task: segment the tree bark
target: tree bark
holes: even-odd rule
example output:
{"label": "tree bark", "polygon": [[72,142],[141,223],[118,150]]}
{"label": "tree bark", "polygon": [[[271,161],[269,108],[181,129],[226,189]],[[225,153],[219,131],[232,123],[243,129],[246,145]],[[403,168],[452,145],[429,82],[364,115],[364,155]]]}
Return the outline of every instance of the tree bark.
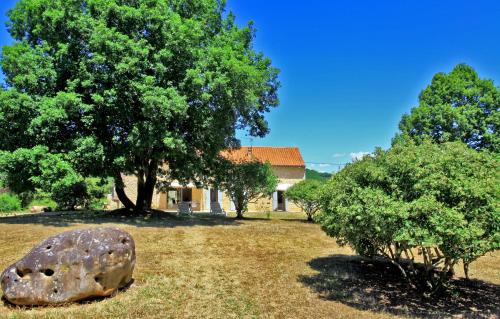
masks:
{"label": "tree bark", "polygon": [[313,220],[313,213],[309,211],[306,212],[307,216],[307,220],[308,222],[312,222]]}
{"label": "tree bark", "polygon": [[138,171],[137,176],[137,196],[136,200],[135,209],[133,209],[137,212],[141,212],[145,210],[145,187],[144,174],[144,170],[142,169]]}
{"label": "tree bark", "polygon": [[115,190],[118,197],[120,201],[125,207],[127,209],[131,210],[135,208],[135,204],[129,199],[124,190],[124,184],[120,173],[116,173],[114,178],[115,182]]}
{"label": "tree bark", "polygon": [[135,207],[135,211],[139,212],[146,211],[150,210],[152,205],[152,201],[154,190],[157,180],[158,163],[152,159],[147,166],[140,170],[138,174],[137,193],[137,199]]}
{"label": "tree bark", "polygon": [[245,200],[241,196],[237,195],[233,198],[233,200],[237,214],[236,219],[243,219],[243,212],[246,206],[245,205]]}
{"label": "tree bark", "polygon": [[152,200],[154,193],[154,191],[157,181],[158,163],[155,161],[151,161],[150,165],[145,183],[144,196],[147,209],[151,209],[152,205]]}
{"label": "tree bark", "polygon": [[236,212],[237,214],[236,219],[243,219],[243,214],[241,210],[237,210]]}

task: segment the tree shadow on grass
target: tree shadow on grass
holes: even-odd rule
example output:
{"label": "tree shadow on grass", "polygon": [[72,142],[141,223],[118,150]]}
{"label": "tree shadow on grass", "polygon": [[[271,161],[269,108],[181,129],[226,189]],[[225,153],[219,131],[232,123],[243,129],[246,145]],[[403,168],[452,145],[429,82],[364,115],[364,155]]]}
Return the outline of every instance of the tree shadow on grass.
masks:
{"label": "tree shadow on grass", "polygon": [[265,217],[244,216],[241,220],[254,221],[276,221],[293,222],[309,224],[312,224],[312,222],[310,222],[304,219],[300,218],[283,218],[273,217],[269,218]]}
{"label": "tree shadow on grass", "polygon": [[12,224],[16,225],[29,224],[34,224],[59,227],[67,227],[76,224],[87,224],[91,225],[110,224],[120,224],[141,227],[172,228],[182,226],[206,226],[229,225],[236,226],[242,224],[235,219],[222,216],[215,216],[210,214],[198,213],[188,216],[178,216],[173,213],[169,213],[161,211],[154,211],[140,214],[128,212],[124,210],[117,210],[115,211],[86,211],[56,212],[18,215],[14,216],[0,217],[0,224]]}
{"label": "tree shadow on grass", "polygon": [[309,262],[309,266],[321,273],[310,276],[300,276],[299,281],[310,287],[324,299],[338,301],[357,309],[423,318],[457,317],[462,318],[498,318],[500,314],[500,286],[477,280],[467,281],[457,279],[453,280],[448,291],[437,296],[426,298],[419,292],[409,288],[397,269],[387,262],[380,260],[371,260],[356,256],[338,255],[333,255],[328,257],[317,258]]}

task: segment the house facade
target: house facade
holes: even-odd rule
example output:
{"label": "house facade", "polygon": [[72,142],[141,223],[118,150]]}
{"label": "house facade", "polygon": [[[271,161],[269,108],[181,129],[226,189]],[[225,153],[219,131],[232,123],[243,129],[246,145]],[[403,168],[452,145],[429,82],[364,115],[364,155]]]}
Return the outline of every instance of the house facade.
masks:
{"label": "house facade", "polygon": [[[249,203],[248,211],[253,212],[281,211],[298,212],[302,210],[291,202],[288,201],[285,195],[285,191],[293,185],[305,179],[305,164],[299,149],[295,147],[240,147],[242,148],[222,154],[232,160],[244,160],[247,158],[253,158],[265,163],[269,163],[279,180],[276,190],[270,198],[263,198],[253,203]],[[194,212],[210,212],[212,203],[218,203],[226,211],[234,211],[235,207],[231,200],[222,190],[210,185],[201,188],[191,183],[187,185],[182,185],[176,181],[170,184],[169,190],[162,192],[155,192],[153,196],[152,208],[168,211],[177,211],[178,207],[180,203],[188,203]],[[134,176],[123,176],[126,194],[134,202],[137,195],[137,178]],[[115,204],[111,207],[121,207],[117,197],[113,194],[112,199]]]}

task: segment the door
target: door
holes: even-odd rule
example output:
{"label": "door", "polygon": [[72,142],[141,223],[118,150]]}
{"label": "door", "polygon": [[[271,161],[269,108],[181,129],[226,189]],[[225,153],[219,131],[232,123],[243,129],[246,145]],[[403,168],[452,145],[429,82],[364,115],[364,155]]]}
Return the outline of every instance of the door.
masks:
{"label": "door", "polygon": [[181,202],[186,202],[190,204],[192,203],[192,189],[190,188],[179,188],[177,189],[169,189],[167,193],[167,210],[177,210],[178,208],[178,204]]}
{"label": "door", "polygon": [[280,211],[286,211],[285,196],[283,191],[277,191],[277,210]]}
{"label": "door", "polygon": [[178,190],[174,189],[169,189],[167,192],[167,210],[177,210],[178,208],[179,199],[179,197],[180,199]]}
{"label": "door", "polygon": [[182,188],[184,189],[180,189],[181,193],[181,196],[182,202],[186,202],[191,203],[192,201],[192,189],[190,188]]}

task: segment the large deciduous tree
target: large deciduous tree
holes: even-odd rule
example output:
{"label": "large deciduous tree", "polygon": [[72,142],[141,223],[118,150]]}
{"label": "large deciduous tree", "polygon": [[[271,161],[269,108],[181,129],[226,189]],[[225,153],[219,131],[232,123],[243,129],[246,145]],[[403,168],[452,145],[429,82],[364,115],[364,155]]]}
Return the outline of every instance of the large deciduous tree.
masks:
{"label": "large deciduous tree", "polygon": [[[498,212],[500,176],[498,172],[498,158],[488,152],[476,152],[460,142],[438,144],[425,142],[419,146],[399,144],[388,151],[378,150],[373,154],[351,164],[332,177],[323,190],[322,199],[324,206],[317,218],[327,233],[335,237],[340,244],[348,244],[360,254],[368,257],[381,256],[389,260],[414,284],[423,283],[422,288],[428,292],[436,291],[449,278],[458,262],[464,262],[466,275],[469,264],[486,253],[500,248],[500,216]],[[422,252],[423,267],[417,264],[419,260],[413,255],[417,251]]]}
{"label": "large deciduous tree", "polygon": [[449,74],[438,73],[434,76],[430,85],[422,91],[419,97],[419,106],[413,108],[409,114],[404,115],[400,123],[400,132],[395,140],[413,140],[419,143],[429,138],[439,143],[454,141],[461,141],[477,150],[486,149],[496,152],[500,152],[500,91],[491,80],[481,79],[473,68],[464,64],[458,64]]}
{"label": "large deciduous tree", "polygon": [[[0,149],[11,152],[21,148],[29,151],[39,145],[46,146],[50,154],[60,154],[82,176],[114,177],[118,197],[126,207],[141,210],[149,208],[158,176],[184,180],[199,177],[214,161],[221,149],[238,146],[235,130],[247,129],[252,136],[265,136],[269,130],[263,115],[278,104],[278,72],[267,57],[253,49],[254,29],[251,23],[244,27],[237,27],[233,13],[225,13],[225,0],[20,0],[9,13],[9,31],[16,42],[3,48],[1,64],[6,76],[6,88],[0,92]],[[122,174],[135,174],[138,179],[138,196],[135,204],[125,195]],[[161,169],[168,163],[168,173]]]}

